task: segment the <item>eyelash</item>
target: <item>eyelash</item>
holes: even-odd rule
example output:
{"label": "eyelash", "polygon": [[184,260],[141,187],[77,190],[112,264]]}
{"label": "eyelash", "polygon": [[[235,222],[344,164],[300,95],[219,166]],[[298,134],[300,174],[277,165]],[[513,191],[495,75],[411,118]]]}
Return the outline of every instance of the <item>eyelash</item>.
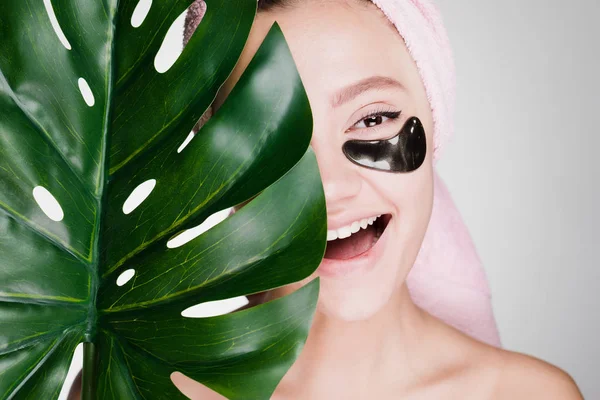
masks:
{"label": "eyelash", "polygon": [[[366,119],[377,117],[379,116],[386,117],[393,120],[397,119],[401,114],[402,111],[392,111],[383,109],[379,109],[371,112],[363,116],[356,121],[351,127],[355,127],[358,123],[362,122]],[[359,128],[360,129],[369,129],[376,128],[382,124],[371,127]]]}

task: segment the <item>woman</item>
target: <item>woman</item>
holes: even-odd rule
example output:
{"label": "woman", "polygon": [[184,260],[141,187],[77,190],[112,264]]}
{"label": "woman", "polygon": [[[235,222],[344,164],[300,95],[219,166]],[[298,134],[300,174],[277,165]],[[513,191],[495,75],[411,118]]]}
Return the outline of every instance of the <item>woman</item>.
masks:
{"label": "woman", "polygon": [[[476,256],[468,252],[471,244],[453,208],[439,210],[450,199],[433,169],[444,136],[452,129],[442,107],[452,107],[452,98],[446,104],[431,96],[444,85],[422,78],[427,66],[418,68],[398,30],[408,29],[393,18],[387,19],[380,9],[367,0],[259,0],[259,13],[239,63],[215,100],[213,112],[222,104],[275,20],[279,23],[289,45],[310,101],[314,120],[312,146],[317,157],[325,191],[328,214],[329,241],[325,259],[314,274],[303,281],[251,297],[250,306],[289,294],[316,277],[322,277],[318,307],[306,344],[299,358],[282,380],[272,396],[273,400],[302,399],[504,399],[580,399],[581,395],[572,379],[560,369],[534,358],[500,349],[488,298],[465,288],[448,290],[448,271],[462,266],[452,264],[456,251],[466,251],[467,257],[459,260],[478,266]],[[412,117],[417,117],[425,133],[427,151],[421,165],[409,173],[393,173],[365,167],[344,152],[344,144],[350,139],[377,140],[392,138]],[[183,393],[193,399],[209,400],[225,398],[179,373],[173,373],[172,380]],[[417,0],[389,0],[388,13],[402,3],[431,17],[431,5]],[[352,222],[382,214],[378,220],[346,238],[346,229]],[[464,285],[485,286],[485,279],[480,268],[470,277],[457,275]],[[480,324],[473,320],[461,320],[463,315],[489,318]],[[438,287],[431,268],[437,268],[444,280]],[[448,230],[431,229],[440,222],[454,225]],[[438,246],[445,240],[456,241],[456,248]],[[412,37],[412,52],[418,51],[418,41]],[[436,235],[448,231],[461,237]],[[434,29],[442,29],[439,21],[432,21]],[[374,0],[379,6],[386,0]],[[457,299],[469,299],[452,304]]]}
{"label": "woman", "polygon": [[[257,49],[274,21],[279,22],[295,60],[313,111],[314,127],[311,145],[316,154],[325,190],[328,214],[328,246],[325,258],[315,273],[303,281],[265,293],[249,306],[289,294],[317,276],[321,277],[320,297],[312,327],[301,355],[279,384],[271,399],[505,399],[581,399],[581,395],[571,376],[554,366],[532,357],[491,346],[494,338],[482,341],[448,325],[418,305],[408,290],[407,277],[417,258],[432,214],[435,175],[433,167],[441,143],[444,111],[433,95],[432,83],[424,84],[422,76],[433,76],[423,63],[420,70],[411,56],[397,20],[387,18],[400,3],[406,3],[423,15],[436,16],[433,6],[423,1],[407,0],[386,1],[394,4],[382,7],[386,0],[373,0],[379,7],[367,0],[259,0],[259,13],[239,63],[215,100],[213,112],[221,105]],[[409,124],[421,122],[425,134],[427,152],[421,164],[409,173],[395,173],[363,163],[349,153],[345,143],[351,140],[382,140],[392,138]],[[177,372],[171,379],[183,393],[193,399],[224,399],[219,395]],[[379,220],[347,237],[347,229],[362,219],[370,220],[381,214]],[[410,45],[415,53],[418,40],[413,35]],[[440,21],[428,21],[440,30]],[[436,190],[444,187],[436,180]]]}
{"label": "woman", "polygon": [[[447,189],[436,173],[434,179],[434,197],[432,214],[423,243],[413,267],[407,277],[407,286],[415,304],[447,323],[477,339],[492,345],[500,347],[500,341],[493,314],[488,283],[482,266],[469,234],[455,205]],[[446,42],[447,57],[443,58],[438,56],[438,47],[423,43],[417,46],[413,42],[413,53],[417,47],[431,47],[430,51],[439,62],[438,70],[447,71],[441,79],[434,74],[429,80],[435,83],[429,87],[435,94],[437,87],[447,87],[446,94],[442,95],[438,103],[448,104],[444,113],[442,107],[438,107],[439,136],[449,136],[453,127],[451,122],[442,123],[451,116],[450,110],[453,105],[454,82],[453,61]],[[183,43],[185,47],[203,17],[207,7],[203,1],[197,0],[190,7],[186,16]],[[202,117],[194,129],[195,133],[212,116],[214,107],[224,100],[224,89],[215,103]],[[287,4],[279,1],[259,1],[259,8],[261,12],[278,5]],[[264,301],[263,294],[248,296],[250,303],[245,308],[250,307]],[[441,137],[435,140],[434,162],[444,141]],[[437,29],[442,37],[445,32],[439,20]],[[445,80],[447,84],[439,85],[438,80]],[[228,91],[231,86],[231,80],[226,86]],[[411,31],[406,26],[403,31]],[[399,4],[393,1],[389,5]],[[414,36],[421,35],[417,31]]]}

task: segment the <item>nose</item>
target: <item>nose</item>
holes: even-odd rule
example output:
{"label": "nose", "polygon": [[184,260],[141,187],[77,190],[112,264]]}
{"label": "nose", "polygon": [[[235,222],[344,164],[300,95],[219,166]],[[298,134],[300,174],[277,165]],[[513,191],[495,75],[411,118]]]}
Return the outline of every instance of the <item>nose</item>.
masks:
{"label": "nose", "polygon": [[312,146],[316,156],[321,177],[323,184],[326,201],[326,205],[329,215],[341,213],[348,207],[352,199],[360,192],[362,184],[361,177],[352,163],[347,160],[340,148],[336,149],[319,147],[314,144]]}

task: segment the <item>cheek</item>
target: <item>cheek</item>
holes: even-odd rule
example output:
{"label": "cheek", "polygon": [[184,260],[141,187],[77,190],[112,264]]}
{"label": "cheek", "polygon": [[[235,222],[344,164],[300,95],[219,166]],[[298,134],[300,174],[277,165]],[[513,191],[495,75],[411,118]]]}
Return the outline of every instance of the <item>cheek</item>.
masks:
{"label": "cheek", "polygon": [[397,219],[396,229],[404,235],[410,236],[415,235],[416,239],[423,235],[427,227],[431,213],[433,202],[433,169],[431,163],[431,159],[428,157],[418,170],[404,174],[400,173],[396,174],[381,172],[375,174],[381,175],[376,178],[377,191],[381,199],[387,203],[391,211]]}
{"label": "cheek", "polygon": [[398,179],[399,183],[394,191],[396,195],[397,217],[394,226],[396,236],[397,250],[392,252],[390,256],[393,263],[399,267],[404,280],[407,272],[411,269],[419,253],[429,225],[433,204],[433,178],[431,165],[428,158],[419,170]]}

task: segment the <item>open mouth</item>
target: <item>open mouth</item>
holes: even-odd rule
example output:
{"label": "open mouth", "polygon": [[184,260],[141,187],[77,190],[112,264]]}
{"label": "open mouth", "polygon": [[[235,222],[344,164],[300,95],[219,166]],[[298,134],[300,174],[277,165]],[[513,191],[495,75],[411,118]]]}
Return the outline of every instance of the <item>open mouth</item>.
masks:
{"label": "open mouth", "polygon": [[387,227],[391,218],[391,214],[383,214],[375,220],[372,224],[368,224],[365,228],[361,228],[356,232],[345,238],[328,241],[324,258],[328,259],[347,260],[358,256],[370,250],[377,242]]}

